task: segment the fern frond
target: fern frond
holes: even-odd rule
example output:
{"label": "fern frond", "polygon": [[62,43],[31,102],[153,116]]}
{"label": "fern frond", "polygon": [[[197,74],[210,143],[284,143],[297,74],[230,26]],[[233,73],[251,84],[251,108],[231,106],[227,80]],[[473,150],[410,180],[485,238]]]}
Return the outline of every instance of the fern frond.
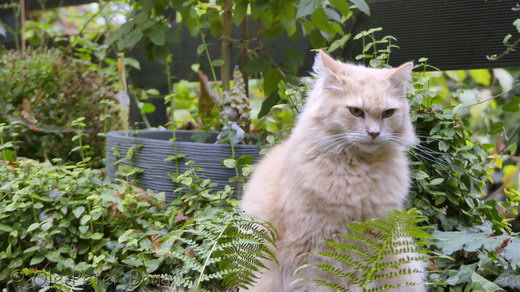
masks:
{"label": "fern frond", "polygon": [[[330,240],[325,242],[334,250],[321,251],[315,254],[327,259],[328,264],[318,263],[305,265],[297,269],[316,268],[335,278],[345,279],[349,283],[357,285],[364,291],[369,291],[373,292],[413,285],[419,285],[420,283],[405,282],[393,285],[388,284],[378,285],[380,280],[394,279],[401,276],[425,272],[414,268],[413,263],[427,260],[431,251],[425,247],[431,243],[432,236],[427,232],[428,227],[417,226],[417,224],[424,222],[425,218],[416,210],[408,211],[394,211],[385,217],[375,219],[365,222],[354,223],[347,226],[350,232],[346,234],[339,234],[338,237],[341,242]],[[346,292],[348,289],[322,279],[304,279],[313,283]],[[345,267],[345,270],[337,267]]]}
{"label": "fern frond", "polygon": [[414,286],[419,285],[422,283],[408,282],[403,282],[405,283],[397,284],[398,285],[385,284],[378,287],[366,289],[363,291],[368,292],[377,292],[391,289],[395,289],[408,286]]}
{"label": "fern frond", "polygon": [[322,280],[316,279],[315,279],[304,278],[293,281],[291,284],[291,286],[298,282],[303,281],[311,281],[320,286],[326,287],[334,289],[338,292],[348,292],[350,291],[346,288],[334,283]]}
{"label": "fern frond", "polygon": [[342,253],[333,251],[322,251],[315,254],[325,257],[327,257],[333,259],[337,262],[354,268],[362,271],[366,269],[367,265],[362,262],[353,259],[353,257],[346,253]]}
{"label": "fern frond", "polygon": [[276,260],[273,248],[276,234],[271,225],[250,216],[237,209],[217,210],[213,209],[206,213],[200,214],[190,223],[189,228],[174,232],[169,235],[163,244],[162,252],[174,257],[179,260],[180,266],[172,275],[172,288],[186,288],[192,290],[199,290],[205,285],[211,285],[237,286],[245,288],[253,283],[259,270],[265,267],[265,262]]}
{"label": "fern frond", "polygon": [[390,279],[395,278],[399,276],[406,275],[421,273],[423,273],[423,271],[415,269],[406,269],[400,268],[400,269],[394,272],[389,272],[380,274],[378,273],[375,274],[373,278],[374,281],[378,281],[384,279]]}

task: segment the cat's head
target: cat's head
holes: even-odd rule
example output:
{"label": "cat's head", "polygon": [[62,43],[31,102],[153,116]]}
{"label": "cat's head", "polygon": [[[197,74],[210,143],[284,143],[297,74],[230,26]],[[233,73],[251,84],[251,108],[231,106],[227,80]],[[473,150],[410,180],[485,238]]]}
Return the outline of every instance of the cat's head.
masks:
{"label": "cat's head", "polygon": [[[321,51],[317,54],[313,68],[314,75],[317,79],[313,89],[310,94],[304,113],[306,121],[306,126],[312,127],[326,141],[327,137],[331,137],[330,143],[339,145],[353,146],[366,151],[372,151],[389,144],[408,146],[413,145],[416,141],[414,130],[409,117],[409,106],[406,99],[406,92],[410,83],[413,64],[408,62],[395,69],[379,69],[344,63],[335,60],[325,53]],[[334,149],[338,147],[330,147]]]}

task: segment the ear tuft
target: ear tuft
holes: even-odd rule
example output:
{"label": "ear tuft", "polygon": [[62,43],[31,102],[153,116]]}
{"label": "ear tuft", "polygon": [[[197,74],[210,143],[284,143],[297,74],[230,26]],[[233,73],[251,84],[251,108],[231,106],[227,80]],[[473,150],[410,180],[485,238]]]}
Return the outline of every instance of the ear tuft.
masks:
{"label": "ear tuft", "polygon": [[317,53],[316,53],[313,66],[313,72],[311,72],[311,75],[315,76],[313,77],[318,77],[325,73],[325,70],[322,58],[321,56],[322,52],[321,50]]}
{"label": "ear tuft", "polygon": [[336,74],[340,67],[341,63],[335,60],[330,56],[322,50],[320,50],[316,55],[312,74],[313,76],[318,77],[323,76],[330,73],[335,74]]}

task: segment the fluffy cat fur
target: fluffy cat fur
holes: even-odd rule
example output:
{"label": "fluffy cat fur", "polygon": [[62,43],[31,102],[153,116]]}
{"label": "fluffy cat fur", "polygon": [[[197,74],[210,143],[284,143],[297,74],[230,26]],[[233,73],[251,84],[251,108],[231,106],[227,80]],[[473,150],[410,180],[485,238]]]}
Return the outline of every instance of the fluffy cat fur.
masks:
{"label": "fluffy cat fur", "polygon": [[[400,210],[407,195],[410,183],[406,148],[414,143],[416,139],[409,115],[409,107],[405,97],[412,71],[413,63],[406,63],[396,69],[376,69],[339,62],[320,51],[316,57],[313,69],[316,81],[295,127],[287,140],[273,148],[261,161],[254,172],[241,202],[241,207],[246,213],[257,216],[270,222],[276,227],[279,235],[276,248],[279,264],[267,263],[268,268],[248,291],[265,292],[299,291],[303,292],[330,291],[311,282],[290,283],[299,278],[319,278],[337,282],[353,291],[360,291],[360,288],[337,279],[328,279],[316,269],[303,269],[294,274],[295,270],[304,264],[324,261],[308,254],[330,248],[322,240],[332,239],[334,234],[347,232],[346,225],[354,221],[363,221],[388,214],[394,208]],[[408,282],[423,283],[424,273],[415,273],[376,284],[394,284]],[[403,287],[391,291],[426,291],[422,285]],[[424,271],[423,262],[413,262],[406,267]],[[387,111],[393,109],[394,113],[389,116]],[[364,111],[362,117],[357,109]]]}

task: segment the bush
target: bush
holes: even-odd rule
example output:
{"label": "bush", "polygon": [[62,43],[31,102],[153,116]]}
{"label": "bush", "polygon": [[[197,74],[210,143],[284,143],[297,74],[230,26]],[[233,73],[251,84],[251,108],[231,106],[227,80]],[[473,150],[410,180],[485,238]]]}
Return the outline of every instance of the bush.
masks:
{"label": "bush", "polygon": [[64,279],[76,279],[75,284],[67,283],[66,287],[78,286],[83,289],[101,291],[112,289],[127,291],[144,286],[164,286],[194,288],[220,287],[234,285],[245,286],[254,279],[254,273],[261,266],[260,259],[273,257],[267,243],[274,241],[268,225],[255,220],[236,209],[223,206],[219,208],[208,205],[199,209],[196,214],[185,215],[181,207],[167,206],[162,195],[156,195],[128,185],[114,185],[98,171],[75,166],[53,165],[49,162],[39,163],[33,160],[19,160],[11,163],[0,161],[0,247],[0,287],[10,287],[18,290],[36,285],[27,280],[35,278],[18,279],[14,276],[47,273],[45,286],[51,284],[62,287]]}
{"label": "bush", "polygon": [[85,117],[87,137],[87,144],[91,145],[92,155],[96,158],[102,158],[104,138],[97,135],[117,127],[116,116],[114,112],[114,91],[107,76],[97,73],[95,65],[68,57],[56,50],[39,49],[35,50],[30,49],[25,52],[13,51],[8,52],[0,58],[0,122],[6,122],[12,125],[18,125],[17,129],[10,128],[18,134],[17,141],[18,155],[40,160],[45,159],[59,158],[71,161],[80,161],[79,155],[70,153],[75,145],[70,139],[75,133],[71,122],[80,117]]}

